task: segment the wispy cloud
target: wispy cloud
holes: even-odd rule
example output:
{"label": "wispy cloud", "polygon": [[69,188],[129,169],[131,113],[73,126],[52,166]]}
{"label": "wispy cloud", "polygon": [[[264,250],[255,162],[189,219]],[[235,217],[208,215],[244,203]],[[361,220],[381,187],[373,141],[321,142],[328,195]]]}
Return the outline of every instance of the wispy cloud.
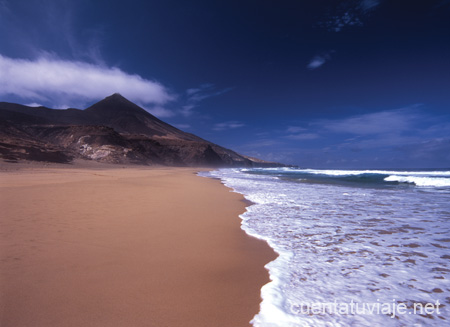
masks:
{"label": "wispy cloud", "polygon": [[354,152],[358,152],[369,149],[382,148],[390,149],[416,143],[427,138],[423,132],[424,127],[420,128],[419,126],[426,121],[427,117],[420,109],[420,105],[411,105],[411,106],[399,109],[382,111],[348,117],[347,118],[331,120],[320,120],[310,123],[310,127],[317,133],[326,138],[338,141],[339,142],[332,147],[341,150],[346,149]]}
{"label": "wispy cloud", "polygon": [[332,19],[327,22],[327,25],[328,29],[335,31],[333,32],[338,32],[342,31],[343,28],[347,26],[361,26],[363,25],[361,20],[357,14],[355,12],[351,11],[346,11],[345,13],[341,15],[337,15],[331,18]]}
{"label": "wispy cloud", "polygon": [[319,134],[315,133],[300,133],[296,134],[290,134],[286,136],[285,137],[285,138],[293,140],[311,140],[319,138]]}
{"label": "wispy cloud", "polygon": [[116,67],[108,67],[77,61],[69,61],[51,57],[40,57],[34,60],[18,59],[10,58],[0,55],[0,95],[12,94],[29,101],[46,101],[71,103],[83,101],[97,100],[113,93],[118,92],[133,101],[138,103],[160,105],[170,101],[174,98],[164,86],[157,82],[145,79],[138,75],[127,73]]}
{"label": "wispy cloud", "polygon": [[331,10],[327,18],[320,22],[319,25],[320,25],[331,31],[338,32],[342,31],[346,27],[358,26],[362,26],[365,16],[377,8],[380,4],[382,0],[360,0],[356,1],[348,0],[342,2],[335,8]]}
{"label": "wispy cloud", "polygon": [[[232,148],[241,153],[247,155],[251,157],[259,158],[264,160],[287,163],[293,162],[292,159],[293,149],[287,149],[289,150],[283,149],[284,143],[276,139],[272,138],[261,138],[261,139],[246,143],[237,144]],[[277,149],[276,152],[272,150]]]}
{"label": "wispy cloud", "polygon": [[422,116],[418,109],[420,105],[414,105],[407,108],[398,109],[353,116],[348,118],[337,120],[322,120],[314,123],[314,125],[320,126],[324,129],[329,131],[341,133],[347,133],[359,135],[368,135],[388,133],[396,132],[397,133],[410,129],[418,120]]}
{"label": "wispy cloud", "polygon": [[192,104],[186,104],[188,105],[183,105],[179,111],[183,116],[188,117],[192,115],[193,111],[193,109],[197,106]]}
{"label": "wispy cloud", "polygon": [[[286,164],[290,163],[294,164],[295,162],[293,158],[293,155],[296,149],[285,149],[277,151],[269,151],[274,147],[272,146],[281,145],[277,143],[273,143],[266,148],[265,146],[260,147],[260,149],[256,150],[254,144],[249,144],[242,147],[238,147],[237,150],[240,153],[247,155],[247,156],[261,159],[273,162],[278,162]],[[258,144],[256,142],[256,147]]]}
{"label": "wispy cloud", "polygon": [[[423,162],[437,162],[442,159],[442,165],[448,164],[450,157],[447,150],[450,149],[450,124],[441,121],[447,121],[449,117],[435,117],[422,110],[420,105],[413,105],[408,107],[394,110],[383,111],[334,120],[323,120],[310,124],[318,131],[322,131],[323,135],[338,142],[330,148],[332,152],[339,153],[343,151],[360,152],[370,156],[370,151],[377,149],[379,155],[386,154],[407,165],[409,160],[416,163],[418,159]],[[339,142],[340,136],[351,133],[352,137]]]}
{"label": "wispy cloud", "polygon": [[450,163],[450,138],[448,137],[446,138],[436,138],[419,142],[408,146],[399,147],[398,150],[403,152],[409,154],[412,159],[427,160],[431,160],[440,162],[444,165]]}
{"label": "wispy cloud", "polygon": [[239,128],[244,127],[245,125],[244,123],[237,121],[227,121],[229,122],[224,122],[215,124],[213,128],[213,130],[217,131],[221,131]]}
{"label": "wispy cloud", "polygon": [[379,0],[361,0],[359,6],[363,12],[369,12],[373,10],[378,6],[379,6],[381,1]]}
{"label": "wispy cloud", "polygon": [[249,149],[262,148],[278,146],[282,144],[283,143],[279,141],[272,138],[264,138],[258,140],[243,144],[239,145],[239,148],[243,149],[248,152]]}
{"label": "wispy cloud", "polygon": [[318,68],[324,64],[327,61],[326,58],[325,58],[321,56],[315,56],[310,62],[307,66],[310,70],[313,70]]}
{"label": "wispy cloud", "polygon": [[21,5],[20,1],[0,0],[0,35],[5,49],[12,50],[16,53],[20,53],[26,57],[36,57],[43,52],[54,53],[66,58],[100,64],[104,63],[101,53],[102,42],[107,28],[99,23],[92,25],[87,25],[81,12],[84,8],[82,1],[61,0],[57,1],[47,0],[27,0],[27,6]]}
{"label": "wispy cloud", "polygon": [[185,104],[181,108],[180,113],[185,116],[189,116],[193,113],[193,109],[200,105],[200,102],[204,101],[205,99],[221,95],[228,92],[234,88],[217,89],[214,84],[207,83],[209,84],[203,84],[199,87],[186,90],[186,97]]}
{"label": "wispy cloud", "polygon": [[8,4],[5,0],[0,0],[0,17],[8,15],[12,14]]}
{"label": "wispy cloud", "polygon": [[285,139],[294,140],[312,140],[320,138],[320,134],[312,129],[307,128],[300,126],[288,126],[285,131],[282,131],[283,135],[281,137]]}
{"label": "wispy cloud", "polygon": [[176,114],[174,111],[161,106],[155,105],[157,106],[140,105],[141,107],[153,115],[159,118],[167,118],[175,116]]}
{"label": "wispy cloud", "polygon": [[331,53],[333,52],[330,52],[314,56],[311,60],[307,66],[308,69],[313,70],[318,68],[325,64],[325,63],[331,59]]}
{"label": "wispy cloud", "polygon": [[433,6],[433,10],[439,10],[444,8],[444,7],[448,7],[444,9],[447,9],[448,10],[450,6],[450,0],[441,0],[441,1]]}
{"label": "wispy cloud", "polygon": [[305,122],[305,128],[301,126],[289,126],[279,138],[297,145],[302,144],[305,149],[297,149],[299,163],[310,165],[320,165],[340,167],[351,167],[365,165],[369,167],[381,166],[388,167],[400,166],[445,167],[450,164],[450,127],[448,115],[437,116],[429,111],[424,105],[415,104],[400,109],[388,110],[350,116],[339,119],[316,120]]}
{"label": "wispy cloud", "polygon": [[290,134],[293,133],[297,133],[306,131],[307,129],[303,127],[297,126],[288,126],[288,129],[287,127],[286,132]]}
{"label": "wispy cloud", "polygon": [[184,130],[187,129],[191,128],[191,125],[187,124],[171,124],[177,128]]}

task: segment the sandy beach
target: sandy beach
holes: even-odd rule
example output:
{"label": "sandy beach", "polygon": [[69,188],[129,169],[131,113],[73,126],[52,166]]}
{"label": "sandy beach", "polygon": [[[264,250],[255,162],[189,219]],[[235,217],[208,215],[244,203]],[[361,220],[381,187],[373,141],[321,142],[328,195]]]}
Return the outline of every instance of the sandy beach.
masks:
{"label": "sandy beach", "polygon": [[259,310],[261,286],[269,281],[264,265],[276,256],[264,242],[248,237],[240,228],[239,214],[245,212],[245,204],[241,195],[231,192],[218,181],[196,176],[197,168],[142,168],[138,167],[89,169],[73,168],[29,168],[0,172],[0,205],[1,209],[0,230],[0,326],[42,326],[223,326],[230,327],[249,326],[249,322]]}

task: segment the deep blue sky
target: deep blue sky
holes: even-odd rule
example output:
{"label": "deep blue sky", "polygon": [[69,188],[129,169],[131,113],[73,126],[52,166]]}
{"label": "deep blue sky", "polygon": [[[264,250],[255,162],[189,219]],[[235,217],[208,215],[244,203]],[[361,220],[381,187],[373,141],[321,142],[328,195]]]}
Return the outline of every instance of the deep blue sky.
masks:
{"label": "deep blue sky", "polygon": [[303,0],[179,1],[51,0],[0,0],[0,100],[58,108],[69,107],[83,108],[115,92],[119,92],[164,120],[182,129],[247,155],[310,167],[363,168],[419,168],[450,167],[450,0],[355,0],[347,1]]}

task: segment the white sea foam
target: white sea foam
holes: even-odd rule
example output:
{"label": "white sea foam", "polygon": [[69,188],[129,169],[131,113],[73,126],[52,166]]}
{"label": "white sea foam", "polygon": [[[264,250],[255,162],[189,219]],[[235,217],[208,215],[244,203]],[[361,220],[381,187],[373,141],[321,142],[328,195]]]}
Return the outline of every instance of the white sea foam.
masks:
{"label": "white sea foam", "polygon": [[321,170],[305,169],[304,172],[316,174],[322,174],[334,176],[356,175],[367,174],[373,174],[390,175],[392,174],[404,176],[406,175],[419,176],[450,176],[450,171],[401,171],[379,170]]}
{"label": "white sea foam", "polygon": [[[264,170],[264,174],[271,171],[272,175],[249,174],[236,169],[226,169],[205,174],[214,177],[221,178],[224,183],[254,203],[242,216],[242,228],[249,234],[267,241],[280,257],[266,265],[272,281],[261,289],[262,301],[259,312],[251,322],[256,327],[349,326],[444,326],[450,321],[449,299],[450,255],[450,206],[447,193],[417,192],[412,188],[374,189],[320,184],[310,184],[275,178],[276,173],[288,170]],[[426,317],[416,314],[399,315],[394,319],[385,314],[352,314],[337,312],[330,314],[303,314],[295,308],[316,303],[328,303],[334,301],[341,303],[403,303],[410,308],[415,303],[434,303],[438,301],[446,306],[440,308],[440,314]],[[411,173],[400,175],[389,172],[390,176],[410,177]],[[431,175],[422,175],[427,179]]]}
{"label": "white sea foam", "polygon": [[[254,169],[252,170],[269,171],[292,172],[314,174],[318,175],[341,176],[347,176],[369,174],[394,175],[405,176],[435,176],[450,177],[450,171],[406,171],[384,170],[341,170],[301,169],[292,168],[286,167],[281,168],[259,168]],[[248,169],[244,171],[251,171]]]}
{"label": "white sea foam", "polygon": [[392,175],[385,178],[384,180],[389,182],[393,182],[408,183],[415,184],[416,186],[429,187],[450,187],[450,178],[429,177],[415,176],[408,175],[403,176],[397,175]]}

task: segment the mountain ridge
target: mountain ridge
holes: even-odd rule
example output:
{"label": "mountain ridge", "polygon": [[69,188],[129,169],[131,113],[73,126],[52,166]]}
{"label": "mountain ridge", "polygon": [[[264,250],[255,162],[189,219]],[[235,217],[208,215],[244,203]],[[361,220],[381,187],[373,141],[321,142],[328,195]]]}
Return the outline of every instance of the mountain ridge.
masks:
{"label": "mountain ridge", "polygon": [[116,92],[83,110],[73,108],[60,110],[43,107],[31,107],[12,103],[0,102],[0,158],[12,162],[23,160],[69,163],[76,159],[81,159],[120,164],[128,164],[179,166],[249,167],[284,166],[281,164],[244,156],[194,135],[183,131],[161,120]]}

